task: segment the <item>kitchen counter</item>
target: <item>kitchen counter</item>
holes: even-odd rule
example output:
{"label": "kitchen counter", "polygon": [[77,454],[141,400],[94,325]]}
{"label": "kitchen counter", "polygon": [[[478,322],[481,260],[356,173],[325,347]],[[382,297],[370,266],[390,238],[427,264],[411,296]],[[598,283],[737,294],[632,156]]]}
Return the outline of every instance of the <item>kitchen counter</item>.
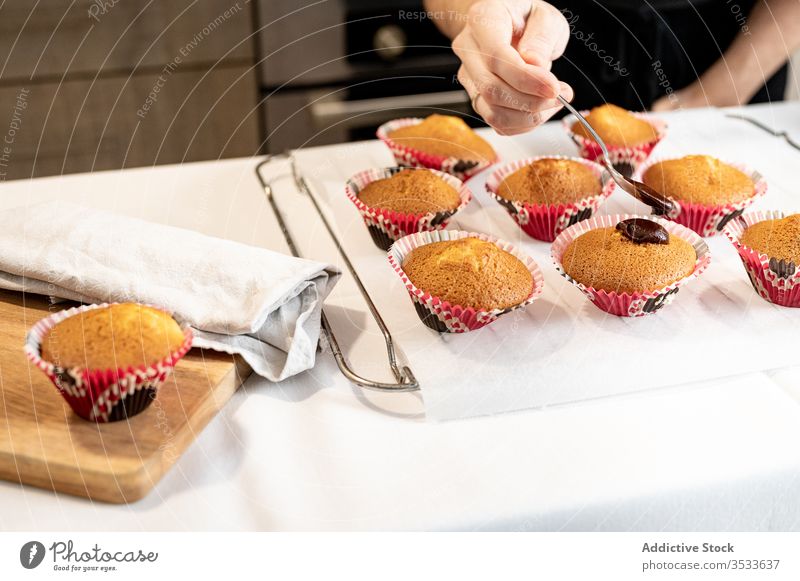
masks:
{"label": "kitchen counter", "polygon": [[[329,354],[321,354],[314,370],[276,385],[252,376],[147,498],[128,506],[107,505],[4,482],[0,482],[0,530],[208,530],[380,529],[551,530],[785,530],[800,528],[800,454],[800,392],[794,367],[589,402],[442,423],[426,421],[419,393],[384,394],[362,391],[346,382]],[[238,241],[285,251],[285,246],[253,173],[255,158],[8,182],[0,187],[0,208],[46,199],[65,198]],[[558,125],[553,123],[512,142],[528,154],[574,152]],[[746,108],[745,113],[800,137],[800,103]],[[366,166],[386,162],[385,146],[377,142],[357,146]],[[759,166],[773,187],[794,191],[800,206],[800,186]],[[668,116],[671,126],[697,122],[703,112],[692,111]],[[509,145],[511,138],[491,137],[494,142]],[[312,228],[298,236],[322,236]],[[704,152],[715,153],[712,138]]]}

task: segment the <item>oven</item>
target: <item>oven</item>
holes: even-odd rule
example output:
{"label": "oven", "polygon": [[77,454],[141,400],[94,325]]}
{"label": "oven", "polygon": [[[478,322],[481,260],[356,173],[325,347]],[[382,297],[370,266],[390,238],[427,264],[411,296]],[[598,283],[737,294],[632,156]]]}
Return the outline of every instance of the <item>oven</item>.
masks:
{"label": "oven", "polygon": [[450,47],[450,42],[424,14],[421,0],[258,0],[260,76],[267,152],[277,152],[292,148],[374,138],[376,128],[384,122],[398,117],[427,115],[434,112],[466,114],[471,111],[468,97],[455,79],[459,64]]}

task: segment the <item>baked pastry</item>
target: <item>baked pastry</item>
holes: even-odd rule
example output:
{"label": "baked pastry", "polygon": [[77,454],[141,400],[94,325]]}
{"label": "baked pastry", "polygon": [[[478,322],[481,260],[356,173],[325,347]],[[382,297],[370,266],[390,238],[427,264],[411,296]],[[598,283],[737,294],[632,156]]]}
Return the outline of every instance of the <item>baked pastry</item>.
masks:
{"label": "baked pastry", "polygon": [[453,211],[460,205],[461,201],[458,190],[431,171],[415,169],[407,169],[399,172],[388,178],[380,179],[369,183],[357,193],[357,198],[370,208],[379,208],[402,213],[419,215],[445,211]]}
{"label": "baked pastry", "polygon": [[615,293],[642,293],[663,288],[691,274],[695,268],[697,257],[694,247],[687,241],[677,236],[670,235],[666,229],[655,221],[635,218],[621,221],[614,226],[591,229],[572,240],[566,248],[561,258],[562,269],[572,278],[587,287]]}
{"label": "baked pastry", "polygon": [[556,158],[539,158],[515,171],[503,179],[495,193],[505,200],[531,204],[566,204],[579,201],[588,197],[601,195],[602,183],[597,173],[592,171],[587,165],[576,160]]}
{"label": "baked pastry", "polygon": [[646,169],[643,175],[643,182],[663,194],[680,202],[684,201],[696,204],[715,205],[734,204],[752,198],[755,194],[755,184],[749,176],[740,170],[711,156],[705,155],[690,155],[682,158],[666,160],[655,163]]}
{"label": "baked pastry", "polygon": [[404,126],[393,130],[387,135],[391,140],[402,146],[432,155],[456,158],[460,160],[490,163],[494,161],[497,156],[490,144],[479,136],[459,117],[433,114],[419,123]]}
{"label": "baked pastry", "polygon": [[413,233],[443,229],[453,215],[468,204],[471,199],[471,191],[457,177],[434,169],[420,168],[402,170],[398,167],[368,169],[354,175],[345,183],[345,193],[358,210],[375,245],[382,250],[387,250],[396,240]]}
{"label": "baked pastry", "polygon": [[595,162],[585,159],[556,156],[543,156],[511,162],[501,167],[491,174],[486,181],[486,190],[507,212],[525,233],[538,240],[552,242],[565,228],[591,217],[614,189],[614,183],[606,176],[604,168]]}
{"label": "baked pastry", "polygon": [[784,218],[764,220],[751,225],[745,229],[740,239],[740,243],[755,251],[778,261],[800,265],[800,214],[793,214]]}
{"label": "baked pastry", "polygon": [[58,312],[36,324],[26,338],[25,350],[30,360],[47,375],[76,414],[85,419],[96,422],[110,422],[129,418],[145,410],[155,398],[158,389],[176,364],[191,349],[192,335],[190,328],[183,330],[170,315],[155,308],[132,303],[82,306]]}
{"label": "baked pastry", "polygon": [[[586,119],[604,142],[609,146],[632,147],[655,141],[660,138],[657,130],[652,124],[613,104],[605,104],[594,108],[586,115]],[[575,122],[572,126],[573,133],[591,141],[595,140],[580,122]]]}
{"label": "baked pastry", "polygon": [[519,305],[531,296],[534,288],[534,281],[531,272],[519,258],[492,243],[473,237],[434,242],[414,248],[402,261],[402,268],[409,280],[419,289],[451,304],[485,310],[504,309]]}
{"label": "baked pastry", "polygon": [[173,318],[161,310],[134,303],[123,303],[81,312],[58,323],[45,335],[41,348],[42,358],[65,368],[82,368],[96,370],[126,369],[130,367],[145,367],[155,364],[181,348],[185,340],[184,332]]}
{"label": "baked pastry", "polygon": [[785,216],[779,211],[759,211],[745,214],[738,219],[730,221],[724,229],[725,234],[734,245],[742,261],[751,283],[757,294],[766,300],[780,306],[800,308],[800,236],[800,214]]}

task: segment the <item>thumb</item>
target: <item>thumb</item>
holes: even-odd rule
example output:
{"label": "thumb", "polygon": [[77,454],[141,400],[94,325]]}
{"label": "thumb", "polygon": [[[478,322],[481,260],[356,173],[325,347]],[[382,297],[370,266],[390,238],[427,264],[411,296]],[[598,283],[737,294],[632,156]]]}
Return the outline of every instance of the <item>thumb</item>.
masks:
{"label": "thumb", "polygon": [[570,36],[569,26],[563,14],[547,2],[534,1],[527,19],[525,27],[518,43],[518,50],[527,63],[549,69],[552,62],[563,54]]}

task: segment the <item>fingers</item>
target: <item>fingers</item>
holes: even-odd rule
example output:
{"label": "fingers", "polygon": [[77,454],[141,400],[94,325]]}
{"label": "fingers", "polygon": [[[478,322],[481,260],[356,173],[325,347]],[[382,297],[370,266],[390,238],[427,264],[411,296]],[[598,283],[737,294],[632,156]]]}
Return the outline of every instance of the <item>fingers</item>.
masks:
{"label": "fingers", "polygon": [[570,103],[574,98],[574,91],[570,85],[564,82],[560,82],[559,94]]}
{"label": "fingers", "polygon": [[554,104],[549,108],[534,112],[528,112],[510,109],[503,107],[489,105],[484,101],[483,96],[479,95],[474,102],[476,112],[500,135],[514,135],[526,132],[545,122],[557,112],[560,107]]}
{"label": "fingers", "polygon": [[569,37],[569,28],[565,18],[559,11],[541,0],[502,2],[491,0],[482,0],[471,5],[468,23],[453,42],[453,50],[463,62],[458,77],[470,96],[476,112],[501,134],[514,134],[527,131],[550,118],[561,106],[556,98],[559,94],[569,101],[574,97],[571,86],[559,81],[549,70],[553,59],[558,58],[563,52]]}
{"label": "fingers", "polygon": [[560,107],[560,103],[552,99],[546,99],[523,94],[518,92],[487,71],[474,77],[465,66],[461,66],[458,76],[459,80],[467,91],[477,113],[500,134],[511,135],[528,131],[550,118]]}
{"label": "fingers", "polygon": [[[471,7],[469,14],[469,21],[464,33],[465,38],[471,37],[487,68],[517,90],[521,92],[546,98],[555,98],[559,88],[558,79],[545,68],[527,63],[512,45],[516,30],[520,31],[525,27],[524,20],[514,17],[501,2],[478,2]],[[459,57],[459,47],[454,41],[454,48]]]}
{"label": "fingers", "polygon": [[561,12],[546,2],[533,2],[524,30],[517,45],[519,52],[527,63],[549,69],[553,61],[563,54],[570,36],[569,25]]}

